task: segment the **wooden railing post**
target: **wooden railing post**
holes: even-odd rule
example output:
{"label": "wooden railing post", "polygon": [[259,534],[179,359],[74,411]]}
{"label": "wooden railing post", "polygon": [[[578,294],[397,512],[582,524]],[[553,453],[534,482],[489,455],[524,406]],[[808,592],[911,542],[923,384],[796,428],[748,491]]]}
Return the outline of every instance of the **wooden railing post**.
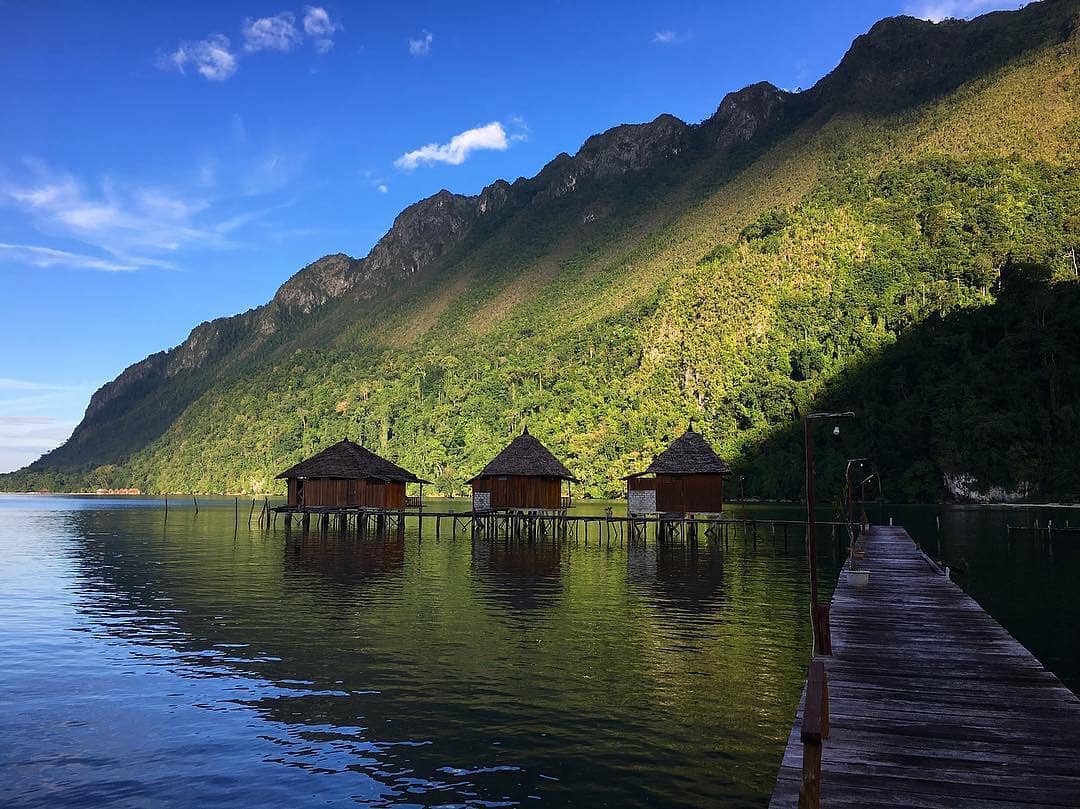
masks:
{"label": "wooden railing post", "polygon": [[802,776],[799,792],[799,809],[819,809],[821,804],[821,768],[823,740],[829,736],[827,678],[823,661],[816,660],[811,662],[808,672],[805,703],[800,735],[803,746]]}
{"label": "wooden railing post", "polygon": [[832,656],[831,639],[830,616],[830,604],[821,604],[817,606],[817,614],[814,628],[816,633],[815,644],[818,654]]}

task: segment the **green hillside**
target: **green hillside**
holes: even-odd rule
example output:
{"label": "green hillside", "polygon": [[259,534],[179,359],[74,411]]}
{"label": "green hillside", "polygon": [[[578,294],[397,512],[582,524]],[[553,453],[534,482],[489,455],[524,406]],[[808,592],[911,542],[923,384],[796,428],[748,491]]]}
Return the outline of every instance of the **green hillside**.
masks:
{"label": "green hillside", "polygon": [[878,459],[892,497],[944,497],[946,476],[972,476],[975,487],[1028,485],[1038,497],[1080,498],[1080,463],[1066,450],[1080,439],[1080,279],[1080,1],[1046,0],[1019,11],[936,25],[905,18],[884,21],[856,42],[837,70],[808,92],[792,95],[759,84],[728,97],[714,118],[690,128],[670,116],[596,136],[575,157],[560,156],[534,179],[490,186],[479,200],[445,194],[419,204],[447,219],[402,217],[367,260],[329,257],[296,275],[267,307],[198,328],[183,346],[145,361],[99,392],[71,442],[23,470],[0,478],[3,489],[63,489],[136,486],[146,491],[280,491],[275,473],[347,434],[453,493],[526,423],[583,481],[584,494],[616,495],[619,477],[641,468],[692,420],[746,478],[747,494],[795,497],[800,487],[798,414],[825,405],[859,410],[858,445]]}

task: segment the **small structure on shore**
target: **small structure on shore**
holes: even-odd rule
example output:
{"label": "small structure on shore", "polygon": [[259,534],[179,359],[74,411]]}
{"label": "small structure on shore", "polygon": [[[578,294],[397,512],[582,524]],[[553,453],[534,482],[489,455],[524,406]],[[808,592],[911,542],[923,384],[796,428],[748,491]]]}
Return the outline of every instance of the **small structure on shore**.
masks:
{"label": "small structure on shore", "polygon": [[699,433],[694,432],[692,422],[687,431],[655,458],[646,470],[626,477],[628,514],[720,514],[723,509],[723,478],[732,471],[728,465]]}
{"label": "small structure on shore", "polygon": [[419,483],[422,497],[422,485],[428,482],[346,438],[279,474],[277,478],[286,480],[288,487],[288,509],[322,508],[349,508],[400,511],[411,505],[420,506],[420,496],[413,501],[406,496],[406,483]]}
{"label": "small structure on shore", "polygon": [[568,485],[563,495],[564,480],[567,484],[578,481],[559,460],[537,439],[530,435],[526,426],[521,435],[516,438],[504,449],[477,475],[471,479],[473,512],[505,511],[559,511],[568,508],[571,500]]}

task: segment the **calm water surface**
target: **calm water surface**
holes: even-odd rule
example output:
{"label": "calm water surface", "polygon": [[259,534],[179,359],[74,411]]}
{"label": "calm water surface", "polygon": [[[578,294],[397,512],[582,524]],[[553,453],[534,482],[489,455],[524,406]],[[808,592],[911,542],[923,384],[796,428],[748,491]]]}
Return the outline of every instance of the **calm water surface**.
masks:
{"label": "calm water surface", "polygon": [[[4,689],[0,712],[4,806],[292,806],[321,804],[387,806],[766,806],[803,681],[808,648],[802,532],[733,539],[726,547],[670,548],[533,543],[453,539],[446,524],[438,542],[431,527],[378,538],[248,530],[244,511],[236,535],[232,500],[170,508],[166,524],[159,502],[136,499],[0,496],[0,652]],[[892,510],[932,552],[958,567],[958,577],[1024,642],[1076,688],[1080,665],[1067,628],[1077,626],[1080,599],[1064,577],[1080,572],[1075,541],[1059,540],[1051,551],[1030,539],[1006,543],[1001,512],[948,510],[938,533],[934,509]],[[823,579],[832,584],[843,552],[826,532],[820,559]],[[798,519],[798,509],[754,507],[752,513]]]}

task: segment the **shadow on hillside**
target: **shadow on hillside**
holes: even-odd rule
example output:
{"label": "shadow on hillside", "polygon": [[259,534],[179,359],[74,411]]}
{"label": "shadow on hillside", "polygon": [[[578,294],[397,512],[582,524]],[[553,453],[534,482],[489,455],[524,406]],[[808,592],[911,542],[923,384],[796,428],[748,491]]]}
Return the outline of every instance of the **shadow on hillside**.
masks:
{"label": "shadow on hillside", "polygon": [[[1038,498],[1080,498],[1080,461],[1074,449],[1080,434],[1080,282],[1051,282],[1047,269],[1036,266],[1016,266],[1007,270],[995,304],[933,317],[905,331],[892,346],[853,365],[829,383],[812,404],[812,411],[856,411],[857,419],[841,424],[840,436],[832,436],[830,424],[815,431],[815,463],[820,501],[839,495],[846,458],[870,456],[881,470],[885,497],[892,500],[922,501],[946,498],[944,474],[971,474],[982,483],[1014,488],[1026,481]],[[797,498],[803,495],[804,445],[801,419],[792,421],[758,444],[747,448],[737,471],[746,475],[746,492],[763,497]]]}

